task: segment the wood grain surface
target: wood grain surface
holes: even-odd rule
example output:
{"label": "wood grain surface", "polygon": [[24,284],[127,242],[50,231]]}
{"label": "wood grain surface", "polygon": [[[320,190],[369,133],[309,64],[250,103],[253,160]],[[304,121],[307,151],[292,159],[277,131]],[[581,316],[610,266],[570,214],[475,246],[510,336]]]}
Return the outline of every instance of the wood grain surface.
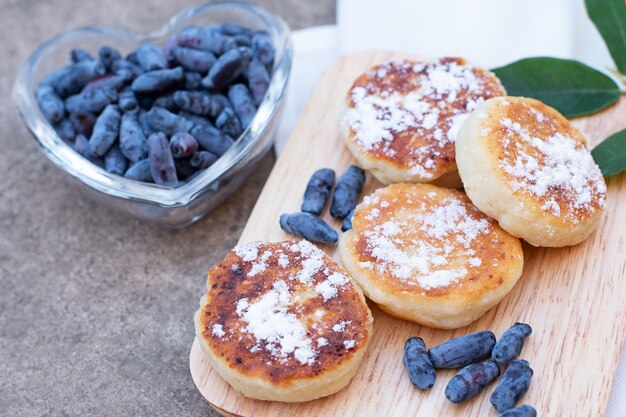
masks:
{"label": "wood grain surface", "polygon": [[[348,387],[329,397],[305,403],[288,404],[248,399],[233,389],[216,374],[206,360],[196,339],[191,350],[190,367],[195,384],[203,395],[218,412],[230,416],[471,416],[498,416],[489,400],[494,383],[476,397],[460,405],[451,404],[444,396],[445,387],[455,370],[438,371],[435,386],[430,391],[418,391],[411,385],[402,365],[403,342],[410,336],[419,335],[431,347],[455,336],[490,328],[498,337],[515,321],[530,323],[534,330],[520,357],[528,360],[535,372],[530,388],[522,401],[533,405],[541,416],[603,416],[626,331],[626,197],[625,174],[608,179],[608,207],[598,230],[586,241],[576,246],[557,249],[537,248],[524,244],[525,265],[523,275],[517,285],[503,301],[470,326],[453,331],[433,330],[387,315],[369,301],[375,320],[373,340],[362,366]],[[376,63],[399,56],[395,54],[369,52],[341,58],[328,69],[318,83],[301,115],[282,156],[278,160],[259,198],[240,239],[240,243],[258,240],[277,241],[294,238],[280,230],[278,219],[281,213],[298,211],[307,181],[315,169],[333,167],[339,177],[353,160],[340,138],[338,130],[340,104],[355,77]],[[603,113],[573,121],[588,139],[591,147],[610,134],[626,127],[626,97],[616,105]],[[364,195],[380,186],[369,174]],[[340,224],[325,211],[324,218],[339,231]],[[334,256],[336,246],[326,246],[323,250]]]}

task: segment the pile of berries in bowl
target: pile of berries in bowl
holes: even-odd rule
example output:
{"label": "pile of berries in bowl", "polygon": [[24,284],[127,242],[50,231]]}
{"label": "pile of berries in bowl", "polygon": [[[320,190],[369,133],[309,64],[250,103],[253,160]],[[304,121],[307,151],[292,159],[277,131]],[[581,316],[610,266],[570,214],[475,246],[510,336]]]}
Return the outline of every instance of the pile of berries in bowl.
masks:
{"label": "pile of berries in bowl", "polygon": [[200,218],[236,190],[271,146],[286,89],[292,54],[288,28],[280,18],[257,6],[239,3],[214,3],[180,12],[157,31],[142,36],[117,28],[87,28],[66,33],[41,46],[31,57],[20,73],[13,91],[22,115],[37,142],[48,157],[100,202],[140,218],[172,226],[183,226]]}

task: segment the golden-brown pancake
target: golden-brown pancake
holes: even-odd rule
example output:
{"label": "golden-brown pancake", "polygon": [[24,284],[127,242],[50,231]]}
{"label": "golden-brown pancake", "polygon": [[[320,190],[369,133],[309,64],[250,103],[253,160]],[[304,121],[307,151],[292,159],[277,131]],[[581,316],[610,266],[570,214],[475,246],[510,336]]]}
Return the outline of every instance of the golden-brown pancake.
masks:
{"label": "golden-brown pancake", "polygon": [[597,226],[605,206],[606,186],[600,170],[593,160],[582,135],[569,121],[554,109],[537,100],[518,97],[503,97],[489,100],[483,103],[472,113],[463,126],[456,143],[458,167],[468,196],[479,209],[497,220],[504,229],[536,246],[549,246],[556,247],[576,244],[587,238]]}
{"label": "golden-brown pancake", "polygon": [[196,334],[205,353],[216,371],[230,384],[245,395],[256,399],[290,402],[306,401],[335,393],[350,382],[363,358],[372,333],[372,317],[360,290],[337,263],[307,240],[272,243],[256,242],[236,247],[219,263],[209,270],[207,283],[208,291],[201,301],[201,307],[195,315]]}
{"label": "golden-brown pancake", "polygon": [[523,254],[519,240],[500,228],[497,223],[474,207],[463,192],[424,184],[395,184],[377,190],[356,207],[352,221],[353,229],[343,234],[339,243],[339,252],[343,265],[362,288],[366,296],[392,315],[435,328],[461,328],[477,319],[498,302],[511,290],[521,275],[523,263]]}
{"label": "golden-brown pancake", "polygon": [[384,184],[403,182],[418,183],[433,183],[439,185],[459,188],[461,183],[456,170],[454,141],[461,125],[469,113],[480,103],[489,98],[506,94],[497,77],[487,70],[469,65],[463,58],[442,58],[434,62],[392,61],[375,67],[357,78],[347,95],[341,125],[342,134],[348,147],[361,166],[372,171],[373,175]]}

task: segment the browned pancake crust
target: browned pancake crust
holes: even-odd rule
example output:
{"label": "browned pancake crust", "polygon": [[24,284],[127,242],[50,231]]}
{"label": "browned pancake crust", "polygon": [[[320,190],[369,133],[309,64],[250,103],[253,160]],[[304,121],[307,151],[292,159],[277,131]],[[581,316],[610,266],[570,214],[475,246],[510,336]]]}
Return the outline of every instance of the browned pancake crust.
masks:
{"label": "browned pancake crust", "polygon": [[[264,262],[267,266],[257,274],[249,275],[256,261],[245,261],[233,250],[219,263],[208,271],[208,290],[206,301],[199,316],[202,330],[201,336],[217,356],[240,374],[266,380],[274,384],[288,385],[292,381],[310,378],[336,368],[352,356],[354,351],[366,345],[369,337],[372,319],[363,297],[354,287],[346,272],[330,258],[324,255],[324,266],[313,274],[308,284],[304,284],[294,278],[302,269],[301,253],[293,252],[290,248],[299,243],[294,241],[275,243],[254,242],[260,254],[267,252],[272,253]],[[253,334],[245,330],[246,324],[236,312],[237,302],[245,297],[251,302],[271,290],[274,284],[282,279],[288,286],[291,294],[302,294],[302,300],[288,308],[288,313],[293,314],[306,325],[306,336],[313,340],[316,357],[311,364],[303,364],[291,353],[280,359],[266,350],[267,343],[257,341]],[[312,288],[326,280],[329,275],[336,272],[347,276],[349,282],[339,288],[337,295],[326,300]],[[221,325],[225,333],[224,337],[218,337],[213,330],[214,325]],[[280,266],[279,257],[288,258],[288,267]],[[318,309],[324,312],[322,319],[315,319],[315,313]],[[325,345],[317,346],[316,341],[321,337],[327,340]],[[343,322],[342,331],[333,331],[332,327]],[[299,245],[313,245],[302,240]],[[255,344],[259,349],[251,351]],[[345,341],[353,342],[346,347]]]}
{"label": "browned pancake crust", "polygon": [[[424,184],[394,184],[379,190],[357,207],[353,219],[353,226],[357,241],[353,246],[358,262],[371,263],[369,268],[375,276],[377,286],[383,291],[399,294],[403,292],[418,294],[431,299],[438,297],[470,303],[493,291],[504,283],[504,277],[509,275],[509,264],[519,265],[522,254],[520,242],[500,228],[495,220],[489,218],[476,209],[463,192]],[[383,271],[374,268],[381,266],[381,261],[374,253],[376,248],[371,245],[370,233],[387,222],[393,222],[405,218],[408,224],[400,227],[401,233],[393,235],[394,244],[401,250],[407,250],[415,247],[416,242],[422,242],[435,248],[443,248],[448,247],[452,249],[445,257],[445,264],[433,267],[427,274],[442,270],[467,270],[458,280],[439,286],[425,286],[411,276],[401,280],[387,268]],[[465,212],[456,223],[465,222],[470,225],[468,230],[476,230],[476,224],[480,225],[481,233],[475,235],[471,233],[462,239],[470,242],[467,247],[459,243],[459,234],[445,234],[434,236],[423,229],[419,219],[405,217],[409,213],[414,214],[419,213],[418,217],[424,216],[451,202],[458,202]],[[479,266],[468,261],[472,258],[481,260]],[[452,223],[451,216],[445,222]],[[431,227],[437,227],[442,224],[435,224]],[[449,212],[455,213],[456,208]]]}
{"label": "browned pancake crust", "polygon": [[[420,100],[439,111],[438,122],[433,126],[423,124],[411,125],[400,131],[390,131],[392,136],[391,140],[382,141],[372,146],[365,146],[358,140],[356,131],[350,126],[348,134],[350,140],[372,159],[384,161],[388,164],[401,169],[421,168],[422,173],[425,177],[436,178],[455,169],[455,148],[454,141],[441,139],[441,132],[445,136],[451,127],[454,116],[460,113],[468,114],[468,103],[476,103],[493,97],[505,95],[505,91],[498,79],[489,71],[476,67],[469,67],[478,82],[479,87],[472,89],[461,89],[453,99],[448,93],[423,95]],[[434,66],[446,67],[451,65],[466,66],[467,62],[461,58],[442,58],[434,63],[424,63],[407,60],[391,62],[376,66],[366,73],[357,78],[348,93],[348,108],[355,108],[356,104],[353,94],[355,88],[364,88],[369,96],[386,97],[395,93],[402,95],[420,91],[428,77],[428,71]]]}
{"label": "browned pancake crust", "polygon": [[[559,218],[564,222],[578,223],[596,215],[604,208],[606,187],[600,171],[586,148],[586,141],[579,131],[564,117],[554,109],[537,100],[526,98],[507,97],[498,100],[497,109],[479,122],[484,128],[481,133],[487,147],[500,167],[500,172],[513,195],[521,198],[534,200],[537,206],[535,211],[540,215],[548,215]],[[512,170],[518,160],[525,160],[526,154],[535,160],[539,168],[545,169],[548,157],[530,142],[524,139],[522,135],[544,143],[549,139],[558,135],[565,141],[571,142],[580,155],[576,158],[587,165],[583,168],[578,166],[578,178],[572,182],[572,171],[568,172],[567,181],[560,184],[553,184],[546,187],[544,195],[538,195],[533,189],[545,190],[540,183],[542,178],[533,178],[532,167],[513,176]],[[580,195],[587,193],[589,198],[582,203]],[[564,154],[568,151],[564,146],[562,151],[555,150],[555,154]],[[558,161],[556,165],[567,165],[569,161]],[[584,181],[584,190],[581,194],[581,184],[573,184]],[[555,173],[548,176],[555,177]]]}

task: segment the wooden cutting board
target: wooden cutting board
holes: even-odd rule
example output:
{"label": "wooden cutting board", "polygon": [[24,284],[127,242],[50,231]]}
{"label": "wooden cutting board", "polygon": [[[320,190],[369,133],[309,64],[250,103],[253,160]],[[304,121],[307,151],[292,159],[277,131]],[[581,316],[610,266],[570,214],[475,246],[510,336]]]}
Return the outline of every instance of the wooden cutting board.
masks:
{"label": "wooden cutting board", "polygon": [[[456,371],[448,370],[438,371],[436,385],[430,391],[418,391],[411,385],[402,365],[403,343],[409,336],[421,336],[429,347],[455,336],[490,328],[498,337],[515,321],[530,323],[534,331],[525,346],[521,356],[529,361],[535,372],[530,388],[522,402],[534,405],[540,416],[602,416],[607,403],[619,355],[626,333],[626,176],[622,174],[608,179],[608,207],[598,230],[586,241],[576,246],[558,249],[536,248],[524,244],[525,265],[523,275],[513,290],[500,303],[472,325],[453,331],[433,330],[387,315],[369,301],[375,320],[372,343],[361,367],[349,386],[329,397],[305,403],[289,404],[254,400],[244,397],[222,380],[205,359],[197,340],[193,343],[190,359],[191,375],[200,392],[218,412],[228,416],[359,416],[498,416],[489,399],[494,383],[476,397],[460,405],[451,404],[444,396],[445,386]],[[240,239],[240,243],[258,240],[277,241],[294,238],[280,230],[278,220],[281,213],[299,211],[302,196],[309,177],[317,169],[330,166],[340,176],[353,160],[340,138],[338,130],[340,104],[356,76],[375,64],[400,55],[388,53],[363,53],[343,57],[330,66],[318,83],[301,115],[284,152],[278,160],[258,200]],[[626,127],[626,97],[616,105],[603,113],[573,121],[587,137],[591,147],[610,134]],[[380,186],[369,174],[364,195]],[[324,218],[339,231],[341,225],[325,211]],[[323,249],[335,258],[335,245]]]}

